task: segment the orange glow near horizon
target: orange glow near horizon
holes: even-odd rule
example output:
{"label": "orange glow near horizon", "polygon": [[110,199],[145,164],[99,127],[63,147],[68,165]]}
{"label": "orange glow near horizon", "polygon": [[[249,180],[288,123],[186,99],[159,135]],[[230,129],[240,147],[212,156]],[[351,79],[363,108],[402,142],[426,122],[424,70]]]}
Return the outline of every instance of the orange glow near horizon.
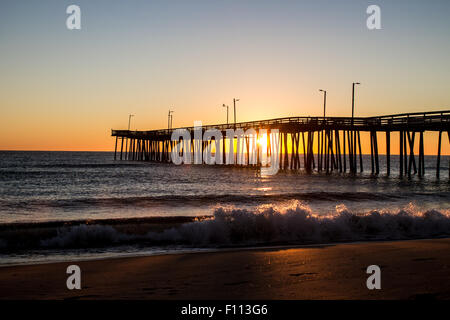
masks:
{"label": "orange glow near horizon", "polygon": [[[323,95],[318,89],[327,90],[327,116],[351,116],[352,82],[360,82],[355,95],[355,117],[377,116],[400,113],[450,110],[450,36],[450,21],[446,14],[449,4],[431,5],[421,1],[405,15],[404,5],[389,3],[389,14],[383,17],[386,28],[374,31],[368,30],[364,21],[365,9],[349,0],[331,1],[325,6],[320,2],[288,1],[282,5],[276,1],[260,3],[256,11],[252,1],[174,1],[146,1],[130,4],[125,1],[83,1],[84,27],[77,31],[67,30],[64,20],[64,5],[52,1],[26,2],[3,0],[0,4],[2,51],[0,82],[0,150],[101,151],[113,151],[115,142],[110,129],[128,129],[128,114],[133,114],[131,130],[167,129],[167,110],[173,110],[173,128],[191,126],[198,120],[205,124],[222,124],[227,122],[227,110],[222,105],[229,105],[229,122],[234,120],[233,98],[239,99],[236,105],[236,122],[300,116],[323,116]],[[436,133],[425,133],[425,154],[437,154]],[[442,143],[442,155],[450,155],[449,140],[444,132]],[[363,134],[363,153],[370,153],[367,135]],[[392,154],[398,153],[398,139],[392,137]],[[384,139],[380,135],[379,152],[385,153]]]}
{"label": "orange glow near horizon", "polygon": [[[10,145],[3,139],[0,150],[35,151],[114,151],[115,138],[99,129],[83,130],[76,134],[68,133],[64,135],[64,128],[60,128],[61,134],[48,129],[35,128],[40,134],[41,140],[28,139],[24,132],[17,132],[15,143]],[[438,132],[424,132],[424,150],[426,155],[436,155],[438,147]],[[368,132],[361,132],[362,154],[370,154],[370,138]],[[399,136],[398,132],[391,132],[391,155],[399,154]],[[450,155],[450,145],[447,132],[443,132],[442,136],[441,155]],[[378,140],[378,146],[379,154],[386,154],[386,137],[385,133],[380,132],[377,134]],[[267,151],[267,135],[263,135],[258,138],[257,144]],[[415,139],[414,151],[416,155],[418,154],[419,142],[419,134],[417,133]],[[314,137],[314,152],[317,153],[317,132]],[[290,135],[288,135],[288,148],[290,153],[292,146]],[[302,140],[300,137],[299,148],[300,153],[303,153],[303,147]],[[342,149],[342,131],[340,135]],[[107,133],[111,133],[108,129]]]}

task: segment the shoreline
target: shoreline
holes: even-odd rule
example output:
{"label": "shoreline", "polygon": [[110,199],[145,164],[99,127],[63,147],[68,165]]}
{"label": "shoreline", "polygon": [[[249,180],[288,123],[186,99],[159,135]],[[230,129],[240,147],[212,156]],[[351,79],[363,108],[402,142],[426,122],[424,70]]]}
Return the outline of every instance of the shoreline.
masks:
{"label": "shoreline", "polygon": [[[359,244],[363,245],[365,244],[391,242],[408,242],[430,240],[450,239],[450,235],[433,238],[397,239],[385,239],[367,240],[351,241],[331,242],[321,243],[299,244],[265,244],[250,246],[221,247],[187,248],[174,249],[174,248],[169,249],[165,252],[157,252],[153,253],[136,251],[135,253],[117,253],[116,255],[96,257],[88,257],[90,253],[81,253],[86,255],[86,257],[79,256],[79,258],[73,259],[74,252],[71,257],[66,259],[47,261],[33,261],[20,263],[2,264],[0,262],[0,268],[36,265],[45,265],[59,263],[87,262],[94,261],[113,260],[117,259],[138,258],[171,255],[207,253],[221,253],[247,251],[266,250],[274,250],[278,249],[282,250],[295,249],[307,249],[312,247]],[[105,251],[104,253],[97,253],[97,255],[105,255],[112,252]],[[165,250],[165,248],[161,248],[161,250]],[[95,253],[91,255],[96,255]]]}
{"label": "shoreline", "polygon": [[[450,299],[450,238],[432,239],[321,244],[296,247],[289,246],[240,248],[234,248],[225,251],[167,254],[149,256],[121,257],[75,262],[82,269],[82,289],[70,291],[66,287],[66,269],[71,262],[48,263],[31,265],[5,266],[0,268],[0,299],[415,299],[419,298]],[[373,264],[379,265],[382,273],[382,290],[368,290],[365,285],[367,277],[366,267]]]}

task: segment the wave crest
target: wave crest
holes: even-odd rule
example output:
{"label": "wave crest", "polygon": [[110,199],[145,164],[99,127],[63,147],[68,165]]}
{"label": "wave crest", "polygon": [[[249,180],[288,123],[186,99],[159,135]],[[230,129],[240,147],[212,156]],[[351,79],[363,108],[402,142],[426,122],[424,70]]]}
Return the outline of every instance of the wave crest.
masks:
{"label": "wave crest", "polygon": [[[421,212],[410,206],[396,212],[374,210],[364,214],[355,214],[342,205],[337,206],[334,214],[322,216],[313,213],[309,207],[297,200],[285,206],[265,205],[253,210],[228,207],[216,207],[213,216],[167,228],[157,232],[145,230],[136,234],[134,227],[129,230],[119,225],[104,225],[96,224],[59,227],[55,233],[39,238],[38,242],[33,244],[29,243],[29,247],[63,247],[91,248],[127,244],[152,245],[178,245],[204,247],[257,245],[262,244],[302,244],[373,240],[391,240],[428,238],[450,236],[450,212],[434,210]],[[0,247],[12,249],[18,245],[6,239],[0,239]]]}
{"label": "wave crest", "polygon": [[297,202],[294,207],[280,209],[270,206],[257,211],[218,207],[214,213],[214,218],[203,221],[188,223],[176,228],[172,228],[159,233],[150,232],[146,236],[150,239],[157,241],[174,243],[185,243],[193,245],[209,245],[213,244],[226,245],[242,245],[268,243],[316,243],[346,241],[373,240],[406,239],[443,236],[450,235],[450,214],[432,210],[421,213],[405,209],[396,213],[373,211],[366,214],[355,214],[351,212],[344,206],[338,206],[336,214],[324,216],[314,215],[307,206]]}

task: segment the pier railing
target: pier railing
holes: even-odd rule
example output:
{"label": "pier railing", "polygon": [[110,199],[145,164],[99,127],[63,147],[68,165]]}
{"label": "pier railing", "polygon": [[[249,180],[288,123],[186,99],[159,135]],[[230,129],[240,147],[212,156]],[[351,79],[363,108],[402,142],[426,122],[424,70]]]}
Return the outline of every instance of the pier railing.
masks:
{"label": "pier railing", "polygon": [[[335,127],[341,129],[351,129],[365,131],[370,131],[374,130],[383,131],[396,131],[396,129],[402,129],[406,126],[414,126],[409,129],[415,129],[419,130],[423,127],[427,127],[428,131],[446,131],[446,127],[450,126],[450,111],[438,111],[434,112],[423,112],[399,114],[383,116],[365,117],[287,117],[264,120],[224,124],[206,125],[202,126],[203,130],[216,129],[223,131],[230,129],[242,129],[255,128],[253,129],[298,126],[306,131],[310,130],[315,127],[320,130],[326,127],[333,129]],[[127,137],[158,136],[165,136],[178,129],[184,129],[192,131],[195,127],[179,127],[179,128],[142,131],[112,130],[112,136]]]}

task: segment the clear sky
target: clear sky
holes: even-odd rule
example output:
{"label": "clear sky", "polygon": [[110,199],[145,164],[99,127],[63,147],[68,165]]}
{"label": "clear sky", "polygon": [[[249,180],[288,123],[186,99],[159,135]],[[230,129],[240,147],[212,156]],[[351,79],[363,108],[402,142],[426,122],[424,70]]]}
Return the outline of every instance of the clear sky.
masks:
{"label": "clear sky", "polygon": [[[357,88],[356,116],[450,109],[450,0],[417,1],[413,0],[369,1],[347,0],[270,0],[187,0],[117,1],[111,0],[33,1],[1,0],[0,5],[0,150],[111,150],[114,144],[110,128],[127,128],[129,113],[133,113],[132,128],[142,130],[165,128],[167,124],[167,110],[173,105],[175,126],[189,126],[197,119],[209,124],[226,121],[226,110],[220,106],[224,103],[231,105],[233,97],[239,98],[237,120],[244,121],[289,116],[322,115],[322,96],[318,88],[328,90],[328,116],[347,116],[351,114],[351,82],[358,81],[363,84]],[[366,26],[366,9],[371,3],[381,6],[382,30],[369,30]],[[81,8],[81,30],[67,30],[66,25],[66,6],[77,3]],[[433,141],[425,152],[435,154],[435,145]],[[448,143],[444,143],[444,153],[449,153]]]}

